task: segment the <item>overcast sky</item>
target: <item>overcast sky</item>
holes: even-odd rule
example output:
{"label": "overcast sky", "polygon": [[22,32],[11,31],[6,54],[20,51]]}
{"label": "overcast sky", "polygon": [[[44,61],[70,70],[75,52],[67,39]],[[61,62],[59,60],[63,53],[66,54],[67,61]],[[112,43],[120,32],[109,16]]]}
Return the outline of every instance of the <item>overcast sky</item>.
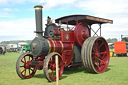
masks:
{"label": "overcast sky", "polygon": [[[91,15],[94,16],[104,18],[113,20],[113,24],[106,24],[102,26],[102,36],[106,38],[115,38],[120,39],[121,35],[128,35],[128,0],[0,0],[0,41],[17,40],[32,40],[35,36],[34,32],[36,28],[35,27],[35,15],[34,8],[32,8],[36,5],[41,5],[44,7],[43,10],[43,24],[46,24],[46,17],[49,16],[53,19],[55,19],[66,15],[79,14]],[[92,27],[96,27],[95,29],[99,27],[94,26]]]}

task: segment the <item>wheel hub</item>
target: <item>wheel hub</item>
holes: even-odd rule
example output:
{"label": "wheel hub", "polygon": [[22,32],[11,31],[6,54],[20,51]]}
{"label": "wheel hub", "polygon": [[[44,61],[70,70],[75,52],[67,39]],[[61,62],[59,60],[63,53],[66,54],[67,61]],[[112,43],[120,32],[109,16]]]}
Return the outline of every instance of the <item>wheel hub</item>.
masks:
{"label": "wheel hub", "polygon": [[27,64],[26,63],[24,67],[27,69],[29,69],[31,67]]}
{"label": "wheel hub", "polygon": [[99,52],[97,52],[95,53],[98,58],[100,56]]}
{"label": "wheel hub", "polygon": [[87,35],[85,31],[86,30],[82,30],[82,38],[86,38],[86,34]]}
{"label": "wheel hub", "polygon": [[56,65],[54,64],[53,63],[52,70],[56,70]]}

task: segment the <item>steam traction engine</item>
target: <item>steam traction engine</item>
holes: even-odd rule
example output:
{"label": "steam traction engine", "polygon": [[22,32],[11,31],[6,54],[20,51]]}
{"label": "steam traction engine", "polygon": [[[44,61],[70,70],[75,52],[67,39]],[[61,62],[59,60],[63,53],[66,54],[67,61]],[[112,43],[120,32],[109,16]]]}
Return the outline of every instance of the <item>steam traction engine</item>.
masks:
{"label": "steam traction engine", "polygon": [[[42,6],[35,6],[36,28],[36,36],[31,43],[31,53],[26,53],[21,55],[18,59],[16,65],[16,70],[19,77],[23,79],[27,79],[33,77],[36,72],[36,70],[44,70],[44,74],[48,81],[55,81],[56,79],[56,68],[55,57],[56,55],[60,58],[58,59],[59,63],[59,77],[60,79],[63,73],[64,67],[68,67],[68,68],[72,67],[81,66],[83,65],[88,72],[95,73],[100,73],[104,72],[107,68],[109,63],[109,50],[108,45],[106,41],[103,37],[99,36],[95,37],[91,37],[91,30],[94,31],[91,27],[92,24],[99,24],[100,28],[99,29],[101,34],[101,24],[106,23],[113,23],[113,21],[111,20],[96,17],[85,15],[74,15],[66,16],[56,19],[55,22],[59,24],[58,26],[54,23],[51,22],[51,18],[49,16],[48,18],[44,34],[44,36],[43,37],[42,24]],[[62,24],[66,24],[67,26],[66,25],[67,30],[66,30],[61,26],[60,25]],[[69,25],[74,27],[69,29]],[[97,35],[97,31],[93,33],[96,33],[93,35]]]}

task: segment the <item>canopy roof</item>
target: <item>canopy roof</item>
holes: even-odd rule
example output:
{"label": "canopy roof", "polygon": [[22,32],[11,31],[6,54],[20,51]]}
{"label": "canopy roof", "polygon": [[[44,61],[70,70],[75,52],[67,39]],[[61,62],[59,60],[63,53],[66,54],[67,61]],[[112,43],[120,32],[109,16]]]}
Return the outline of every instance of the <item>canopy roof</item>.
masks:
{"label": "canopy roof", "polygon": [[63,24],[67,24],[68,22],[68,25],[76,25],[77,22],[84,22],[90,25],[93,24],[101,24],[108,23],[112,24],[113,22],[113,20],[106,19],[92,16],[88,15],[69,15],[67,16],[61,17],[55,20],[56,24],[57,23],[61,22]]}

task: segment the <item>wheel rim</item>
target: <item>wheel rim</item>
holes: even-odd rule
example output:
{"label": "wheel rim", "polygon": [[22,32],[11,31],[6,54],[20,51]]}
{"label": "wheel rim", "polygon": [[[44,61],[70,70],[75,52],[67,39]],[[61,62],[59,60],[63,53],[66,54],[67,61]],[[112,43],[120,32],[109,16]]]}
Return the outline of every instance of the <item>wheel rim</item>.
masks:
{"label": "wheel rim", "polygon": [[27,79],[33,77],[36,71],[36,70],[35,66],[29,66],[27,62],[30,61],[34,60],[33,59],[33,56],[30,54],[24,54],[20,56],[17,62],[17,68],[16,66],[17,70],[16,68],[17,73],[19,76],[19,77],[23,79]]}
{"label": "wheel rim", "polygon": [[49,82],[50,81],[56,81],[56,63],[55,56],[57,55],[58,57],[58,63],[60,64],[58,64],[59,78],[60,80],[61,75],[62,77],[64,67],[63,66],[63,62],[61,56],[57,54],[56,53],[52,53],[50,56],[49,54],[45,62],[46,64],[44,66],[44,71],[45,75]]}
{"label": "wheel rim", "polygon": [[105,40],[101,38],[99,38],[93,43],[92,54],[92,59],[93,67],[96,72],[100,73],[104,72],[107,68],[109,61],[109,49],[107,44]]}

